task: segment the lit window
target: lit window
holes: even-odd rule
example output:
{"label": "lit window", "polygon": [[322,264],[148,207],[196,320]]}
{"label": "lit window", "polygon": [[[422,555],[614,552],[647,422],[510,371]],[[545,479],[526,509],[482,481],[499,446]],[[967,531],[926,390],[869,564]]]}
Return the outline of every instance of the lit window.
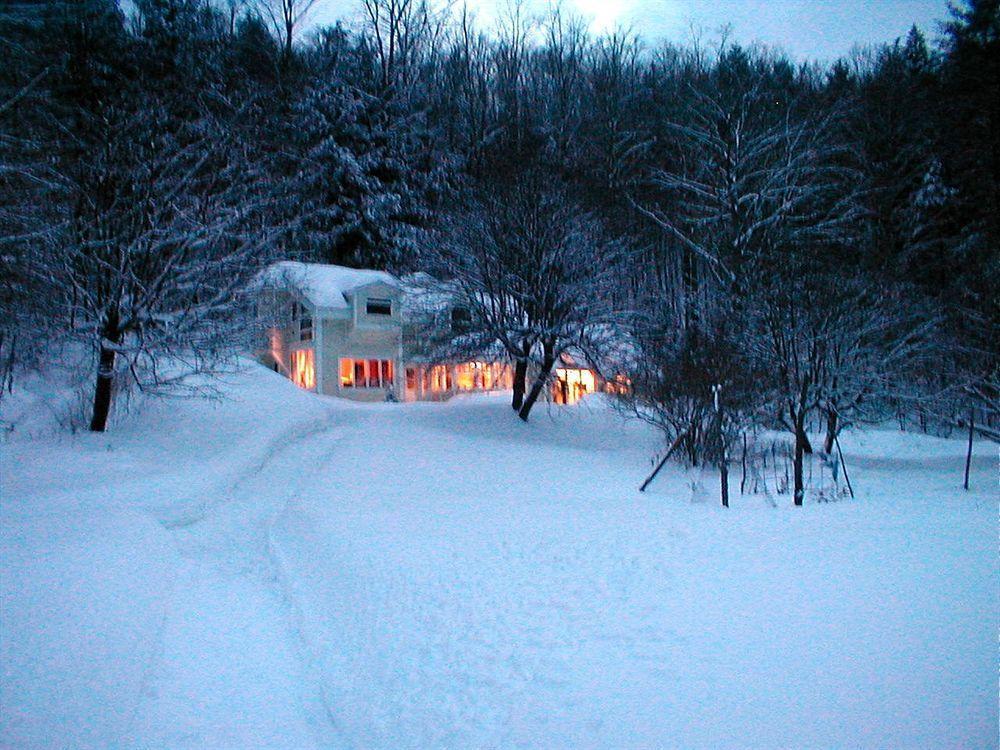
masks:
{"label": "lit window", "polygon": [[456,366],[457,380],[457,385],[459,390],[473,390],[475,387],[475,380],[473,366],[469,363],[464,363]]}
{"label": "lit window", "polygon": [[435,392],[442,392],[452,390],[454,384],[450,367],[445,365],[436,365],[429,371],[431,376],[428,390]]}
{"label": "lit window", "polygon": [[389,388],[393,387],[394,371],[394,364],[392,360],[383,360],[373,359],[369,360],[345,358],[340,360],[340,382],[342,388]]}
{"label": "lit window", "polygon": [[376,315],[391,316],[391,300],[383,298],[367,298],[366,309],[368,315]]}
{"label": "lit window", "polygon": [[556,368],[556,379],[553,385],[555,402],[559,404],[575,404],[588,393],[594,392],[596,387],[596,380],[594,372],[590,370],[577,368]]}
{"label": "lit window", "polygon": [[314,354],[312,349],[302,349],[290,352],[291,374],[291,378],[296,384],[302,388],[310,390],[315,389],[315,377]]}

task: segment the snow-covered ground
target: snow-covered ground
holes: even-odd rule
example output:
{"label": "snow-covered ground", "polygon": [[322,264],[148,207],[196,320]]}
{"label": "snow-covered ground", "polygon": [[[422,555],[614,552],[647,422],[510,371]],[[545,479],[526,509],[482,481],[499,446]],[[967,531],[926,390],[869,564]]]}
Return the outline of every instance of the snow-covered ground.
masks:
{"label": "snow-covered ground", "polygon": [[760,497],[736,498],[728,511],[714,505],[715,480],[669,467],[645,495],[636,491],[659,444],[647,426],[623,421],[597,399],[572,408],[538,408],[527,426],[518,422],[501,396],[465,398],[446,403],[357,405],[307,394],[270,372],[252,367],[226,384],[227,401],[156,401],[107,435],[10,437],[0,448],[0,746],[12,748],[556,748],[997,747],[998,465],[996,446],[977,444],[971,493],[960,490],[964,443],[887,431],[851,433],[842,441],[858,500],[793,507],[785,495],[773,509]]}

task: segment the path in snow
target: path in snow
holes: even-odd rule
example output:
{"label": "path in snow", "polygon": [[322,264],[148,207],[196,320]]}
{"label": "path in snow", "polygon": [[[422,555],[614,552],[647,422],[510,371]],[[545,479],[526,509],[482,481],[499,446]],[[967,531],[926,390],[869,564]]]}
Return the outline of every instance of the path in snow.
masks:
{"label": "path in snow", "polygon": [[294,611],[275,569],[269,541],[269,528],[286,503],[306,484],[310,483],[320,463],[328,456],[339,432],[333,420],[284,431],[257,459],[222,481],[202,502],[181,504],[180,510],[164,497],[162,519],[170,531],[184,560],[166,616],[161,653],[143,697],[136,726],[135,746],[154,748],[331,748],[336,735],[305,655]]}

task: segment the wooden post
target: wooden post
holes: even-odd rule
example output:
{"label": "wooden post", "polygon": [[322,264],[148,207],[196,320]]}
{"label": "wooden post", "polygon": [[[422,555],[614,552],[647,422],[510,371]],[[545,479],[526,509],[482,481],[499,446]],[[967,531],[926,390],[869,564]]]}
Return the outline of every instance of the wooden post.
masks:
{"label": "wooden post", "polygon": [[841,468],[844,474],[845,480],[847,484],[851,498],[854,499],[855,495],[848,474],[846,465],[840,445],[839,436],[835,438],[835,444],[837,448]]}
{"label": "wooden post", "polygon": [[660,471],[670,457],[679,446],[691,429],[690,426],[676,436],[666,453],[658,463],[651,474],[646,479],[639,488],[639,492],[644,492]]}
{"label": "wooden post", "polygon": [[970,408],[969,428],[967,453],[966,457],[964,479],[964,488],[967,492],[969,488],[970,473],[974,434],[974,408]]}

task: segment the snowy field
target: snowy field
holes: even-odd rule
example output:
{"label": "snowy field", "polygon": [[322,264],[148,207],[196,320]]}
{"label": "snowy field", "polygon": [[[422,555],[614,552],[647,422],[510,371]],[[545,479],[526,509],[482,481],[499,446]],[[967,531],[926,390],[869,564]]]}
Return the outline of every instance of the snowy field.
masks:
{"label": "snowy field", "polygon": [[255,368],[229,380],[229,400],[154,402],[110,433],[29,437],[23,427],[5,439],[0,466],[0,746],[7,748],[779,748],[984,748],[997,746],[998,467],[996,446],[978,443],[970,493],[960,490],[964,443],[887,431],[852,433],[842,440],[858,500],[793,507],[789,496],[772,509],[760,497],[736,498],[730,510],[716,507],[714,475],[693,493],[697,476],[669,466],[647,494],[637,492],[659,440],[646,426],[621,420],[598,399],[570,408],[538,408],[527,426],[516,420],[502,397],[479,396],[440,404],[355,405],[302,392],[275,374]]}

